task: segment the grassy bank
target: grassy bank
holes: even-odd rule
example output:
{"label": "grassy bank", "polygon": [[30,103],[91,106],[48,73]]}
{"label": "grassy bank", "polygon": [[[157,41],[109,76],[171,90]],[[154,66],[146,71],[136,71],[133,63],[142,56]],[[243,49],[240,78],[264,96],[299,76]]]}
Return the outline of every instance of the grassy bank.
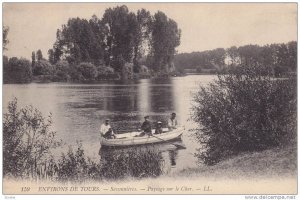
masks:
{"label": "grassy bank", "polygon": [[288,146],[275,148],[258,152],[251,152],[243,153],[220,162],[213,166],[206,166],[204,165],[198,168],[191,168],[180,171],[177,175],[179,177],[190,177],[218,179],[222,178],[237,179],[252,179],[275,178],[297,178],[297,148],[296,144]]}

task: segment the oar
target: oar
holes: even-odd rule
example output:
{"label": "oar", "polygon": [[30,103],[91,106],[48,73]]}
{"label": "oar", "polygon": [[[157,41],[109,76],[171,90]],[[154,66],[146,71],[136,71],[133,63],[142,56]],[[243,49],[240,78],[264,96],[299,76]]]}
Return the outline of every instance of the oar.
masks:
{"label": "oar", "polygon": [[171,142],[165,140],[153,135],[150,135],[158,139],[167,143],[169,143],[175,146],[179,149],[186,149],[186,147],[182,145],[178,144],[175,144]]}

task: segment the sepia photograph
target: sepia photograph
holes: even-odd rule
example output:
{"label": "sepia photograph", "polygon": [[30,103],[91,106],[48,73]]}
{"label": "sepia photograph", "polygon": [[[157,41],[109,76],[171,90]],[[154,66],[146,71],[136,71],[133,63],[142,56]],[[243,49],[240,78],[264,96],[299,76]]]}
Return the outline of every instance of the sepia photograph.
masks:
{"label": "sepia photograph", "polygon": [[298,3],[282,3],[160,3],[156,2],[114,3],[60,3],[56,2],[38,3],[3,2],[2,7],[2,154],[2,195],[107,194],[131,194],[158,195],[162,194],[235,195],[260,195],[256,199],[270,199],[268,195],[285,195],[283,199],[294,199],[298,193],[297,138],[297,46]]}

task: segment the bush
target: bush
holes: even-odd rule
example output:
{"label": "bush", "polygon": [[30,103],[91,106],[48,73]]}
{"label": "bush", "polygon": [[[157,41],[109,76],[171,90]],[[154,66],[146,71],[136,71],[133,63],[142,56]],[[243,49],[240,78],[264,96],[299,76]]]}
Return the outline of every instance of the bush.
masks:
{"label": "bush", "polygon": [[50,127],[52,123],[51,115],[46,118],[42,116],[41,112],[31,106],[19,109],[17,105],[17,98],[8,103],[8,113],[5,113],[3,117],[3,172],[4,176],[9,176],[26,178],[33,174],[37,170],[37,166],[42,163],[51,148],[55,147],[60,144],[55,139],[55,132],[51,131]]}
{"label": "bush", "polygon": [[97,80],[113,79],[117,79],[119,78],[118,75],[117,75],[112,67],[108,66],[100,65],[102,66],[98,66],[97,69],[98,73]]}
{"label": "bush", "polygon": [[57,176],[59,181],[70,181],[81,182],[85,180],[89,177],[88,174],[89,170],[88,169],[88,164],[87,159],[84,154],[84,151],[81,144],[78,144],[78,148],[74,153],[71,147],[70,147],[68,152],[67,155],[63,154],[57,165]]}
{"label": "bush", "polygon": [[[75,151],[70,147],[67,155],[63,154],[58,162],[54,164],[53,170],[49,170],[56,172],[51,174],[56,175],[56,179],[60,181],[82,182],[86,181],[97,180],[114,180],[121,179],[127,177],[134,177],[138,178],[149,177],[156,177],[162,174],[163,172],[164,163],[160,153],[154,149],[147,149],[143,151],[138,151],[135,149],[126,149],[128,150],[116,149],[100,150],[100,164],[93,161],[88,157],[85,156],[82,144],[78,143],[77,151]],[[55,175],[50,178],[55,178]]]}
{"label": "bush", "polygon": [[56,71],[55,75],[55,79],[58,81],[70,81],[71,78],[70,73],[71,75],[71,70],[68,62],[66,61],[60,61],[56,63],[55,66]]}
{"label": "bush", "polygon": [[204,163],[211,165],[231,155],[244,151],[251,151],[262,150],[271,147],[277,146],[295,138],[296,126],[296,78],[282,79],[272,79],[268,69],[260,66],[241,66],[229,72],[229,75],[219,75],[217,80],[206,88],[202,87],[198,93],[194,97],[195,103],[193,110],[193,119],[200,125],[196,132],[196,137],[202,146],[197,155]]}
{"label": "bush", "polygon": [[39,60],[35,65],[33,69],[33,73],[35,76],[42,75],[54,75],[55,69],[53,65],[51,65],[51,63],[46,60]]}
{"label": "bush", "polygon": [[3,76],[4,82],[5,83],[27,83],[31,82],[32,78],[32,73],[31,64],[29,60],[23,58],[19,59],[15,57],[11,57],[7,63],[7,59],[4,60],[3,65],[4,65],[3,70],[4,78]]}
{"label": "bush", "polygon": [[94,78],[96,78],[98,74],[97,73],[97,69],[92,63],[88,63],[85,62],[81,63],[77,66],[77,68],[80,73],[81,77],[80,79],[83,79],[83,81],[87,81],[85,80],[91,81],[96,79]]}

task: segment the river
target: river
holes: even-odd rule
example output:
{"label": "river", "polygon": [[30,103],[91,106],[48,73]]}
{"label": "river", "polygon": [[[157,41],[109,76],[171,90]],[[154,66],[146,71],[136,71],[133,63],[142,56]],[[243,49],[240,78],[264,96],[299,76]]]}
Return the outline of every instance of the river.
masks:
{"label": "river", "polygon": [[[172,112],[177,113],[177,117],[179,124],[184,125],[186,129],[182,137],[182,142],[187,148],[179,151],[171,144],[166,144],[155,147],[155,149],[159,149],[161,157],[164,160],[163,173],[171,174],[180,170],[197,165],[197,159],[194,155],[199,145],[189,130],[194,125],[190,118],[193,93],[198,89],[200,85],[205,86],[217,77],[210,75],[190,75],[182,77],[174,77],[162,80],[142,79],[130,84],[124,84],[108,82],[100,84],[86,84],[52,83],[40,84],[36,83],[26,84],[7,84],[3,85],[3,109],[5,114],[7,103],[15,97],[17,97],[19,106],[31,105],[40,110],[46,117],[51,111],[53,120],[53,128],[57,133],[57,138],[63,140],[65,144],[60,151],[64,152],[70,147],[76,148],[76,142],[82,143],[86,155],[95,160],[99,159],[99,151],[100,147],[99,138],[99,127],[106,118],[110,118],[112,126],[119,134],[128,131],[135,131],[141,124],[145,115],[149,115],[152,122],[159,120],[166,126],[168,118]],[[56,156],[60,156],[59,152]]]}

